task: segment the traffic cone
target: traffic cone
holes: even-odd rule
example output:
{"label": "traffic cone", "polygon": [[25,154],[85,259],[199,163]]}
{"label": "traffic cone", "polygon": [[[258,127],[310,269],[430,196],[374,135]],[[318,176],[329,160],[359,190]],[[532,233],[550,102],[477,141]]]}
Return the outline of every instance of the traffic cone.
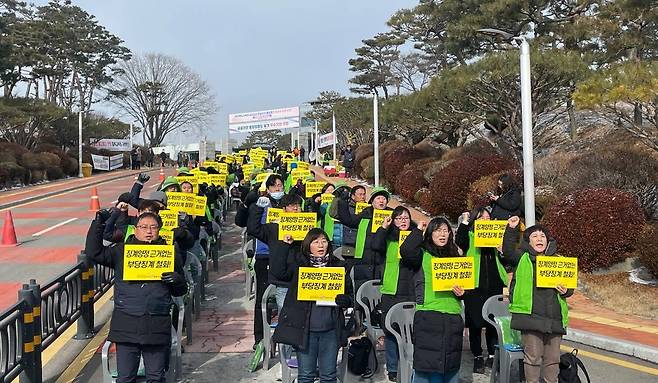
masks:
{"label": "traffic cone", "polygon": [[94,212],[100,210],[100,204],[98,195],[96,187],[92,187],[92,192],[89,210]]}
{"label": "traffic cone", "polygon": [[160,167],[159,180],[160,182],[164,181],[165,177],[165,175],[163,167],[162,166]]}
{"label": "traffic cone", "polygon": [[18,244],[13,222],[11,211],[7,210],[5,214],[5,218],[4,223],[2,234],[2,239],[0,243],[0,247],[10,247],[17,246]]}

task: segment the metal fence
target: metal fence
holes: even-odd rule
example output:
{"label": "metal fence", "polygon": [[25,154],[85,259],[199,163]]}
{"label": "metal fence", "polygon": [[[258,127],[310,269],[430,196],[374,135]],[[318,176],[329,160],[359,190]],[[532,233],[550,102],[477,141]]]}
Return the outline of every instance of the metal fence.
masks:
{"label": "metal fence", "polygon": [[89,261],[82,251],[77,264],[42,287],[33,279],[18,291],[18,302],[0,314],[0,378],[2,382],[12,382],[18,375],[21,383],[42,383],[42,370],[41,353],[58,337],[77,321],[77,330],[76,339],[88,339],[94,335],[94,303],[114,284],[114,270],[108,267],[97,265]]}

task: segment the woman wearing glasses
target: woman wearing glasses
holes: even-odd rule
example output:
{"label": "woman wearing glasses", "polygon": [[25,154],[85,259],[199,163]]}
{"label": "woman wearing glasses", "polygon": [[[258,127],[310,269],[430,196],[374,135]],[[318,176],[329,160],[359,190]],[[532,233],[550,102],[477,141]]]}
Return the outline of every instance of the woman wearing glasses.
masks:
{"label": "woman wearing glasses", "polygon": [[[382,312],[381,316],[382,321],[391,307],[397,303],[415,301],[413,278],[414,270],[405,260],[400,258],[399,245],[412,231],[418,236],[422,236],[422,233],[411,220],[410,212],[406,207],[398,206],[393,211],[390,217],[386,218],[375,234],[372,244],[372,249],[377,252],[385,261],[381,288],[382,298],[379,308]],[[386,367],[390,381],[396,381],[399,357],[396,339],[391,333],[385,330]]]}

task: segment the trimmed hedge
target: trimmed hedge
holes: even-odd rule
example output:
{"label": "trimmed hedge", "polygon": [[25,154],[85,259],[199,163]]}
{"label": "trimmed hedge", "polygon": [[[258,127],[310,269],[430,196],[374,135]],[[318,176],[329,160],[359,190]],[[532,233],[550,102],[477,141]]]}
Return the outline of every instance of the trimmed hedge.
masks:
{"label": "trimmed hedge", "polygon": [[[384,161],[384,176],[392,188],[391,192],[396,192],[396,190],[398,176],[403,170],[406,165],[413,164],[417,161],[423,158],[424,154],[412,147],[401,147],[390,150],[386,155]],[[418,175],[422,178],[422,173]]]}
{"label": "trimmed hedge", "polygon": [[359,146],[354,150],[354,174],[360,174],[363,170],[361,162],[365,159],[369,157],[374,155],[374,145],[371,143],[367,143]]}
{"label": "trimmed hedge", "polygon": [[621,261],[633,250],[634,242],[645,223],[645,218],[643,212],[636,199],[629,193],[620,190],[609,188],[594,188],[581,190],[563,197],[549,207],[543,219],[543,223],[547,226],[552,236],[557,240],[559,254],[579,258],[579,268],[584,271],[590,271],[597,268],[605,268]]}
{"label": "trimmed hedge", "polygon": [[423,177],[424,171],[422,164],[414,163],[406,166],[397,176],[395,182],[395,192],[408,201],[413,201],[416,194],[420,189],[428,186],[428,184]]}
{"label": "trimmed hedge", "polygon": [[658,277],[658,222],[652,222],[644,227],[635,244],[636,251],[635,252],[638,256],[641,263],[656,277]]}
{"label": "trimmed hedge", "polygon": [[433,215],[444,214],[454,221],[459,215],[467,209],[467,196],[471,184],[484,176],[496,173],[515,166],[514,160],[496,155],[486,155],[472,156],[468,155],[455,160],[435,174],[429,187],[430,193],[422,198],[421,206]]}

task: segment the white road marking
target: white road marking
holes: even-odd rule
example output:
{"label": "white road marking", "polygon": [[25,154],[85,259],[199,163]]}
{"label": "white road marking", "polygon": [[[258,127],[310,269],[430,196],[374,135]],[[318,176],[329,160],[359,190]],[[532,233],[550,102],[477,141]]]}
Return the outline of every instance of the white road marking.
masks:
{"label": "white road marking", "polygon": [[69,223],[74,221],[78,219],[79,218],[72,218],[65,221],[59,223],[43,230],[36,233],[32,234],[33,237],[39,236],[52,230]]}

